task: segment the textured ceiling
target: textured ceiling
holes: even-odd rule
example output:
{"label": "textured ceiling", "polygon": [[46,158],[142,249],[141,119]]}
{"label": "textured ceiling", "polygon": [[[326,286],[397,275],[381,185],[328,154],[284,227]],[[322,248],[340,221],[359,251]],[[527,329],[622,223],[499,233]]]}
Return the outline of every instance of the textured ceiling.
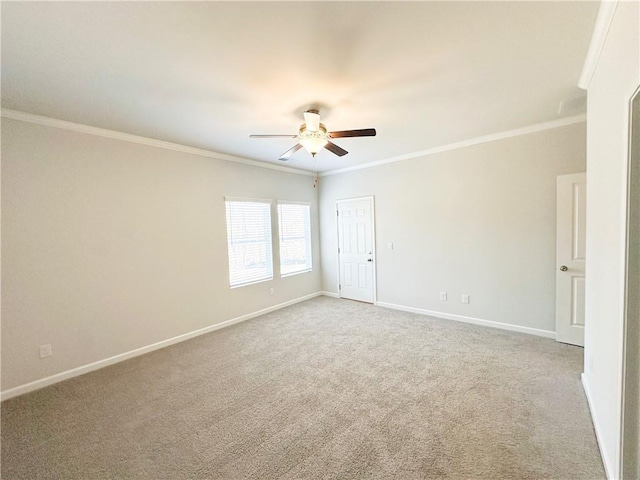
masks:
{"label": "textured ceiling", "polygon": [[351,153],[339,158],[324,150],[314,159],[301,149],[286,166],[322,172],[405,155],[476,137],[557,119],[559,103],[583,95],[576,87],[597,15],[599,2],[2,2],[2,107],[277,164],[277,158],[295,142],[290,139],[248,139],[249,133],[297,133],[305,106],[320,103],[322,120],[330,130],[376,127],[377,137],[335,140]]}

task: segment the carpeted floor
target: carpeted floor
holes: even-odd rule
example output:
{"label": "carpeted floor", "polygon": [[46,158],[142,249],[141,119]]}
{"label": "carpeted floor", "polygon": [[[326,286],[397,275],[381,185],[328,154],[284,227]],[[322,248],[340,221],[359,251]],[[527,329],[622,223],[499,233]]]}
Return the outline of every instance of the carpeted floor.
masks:
{"label": "carpeted floor", "polygon": [[364,478],[595,479],[605,478],[580,380],[583,350],[537,337],[431,318],[348,301],[321,297],[7,401],[2,404],[2,479],[100,479],[104,478],[185,479],[211,478],[228,479],[360,479]]}

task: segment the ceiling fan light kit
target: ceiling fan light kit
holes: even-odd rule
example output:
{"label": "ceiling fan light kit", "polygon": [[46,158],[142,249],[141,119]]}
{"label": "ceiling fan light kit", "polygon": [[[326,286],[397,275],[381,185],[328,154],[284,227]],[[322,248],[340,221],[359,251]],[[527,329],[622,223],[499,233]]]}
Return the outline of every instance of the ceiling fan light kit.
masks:
{"label": "ceiling fan light kit", "polygon": [[323,124],[318,122],[316,130],[312,130],[307,127],[307,123],[301,125],[299,132],[299,143],[314,157],[328,142],[328,137],[326,128]]}
{"label": "ceiling fan light kit", "polygon": [[297,135],[250,135],[250,138],[297,138],[299,142],[279,157],[279,160],[285,161],[289,160],[291,156],[303,147],[314,157],[323,147],[338,156],[345,156],[348,152],[329,140],[331,138],[361,137],[366,136],[375,136],[376,132],[374,128],[365,129],[328,132],[324,124],[320,123],[320,116],[317,110],[309,110],[304,112],[305,123],[300,126],[299,131]]}

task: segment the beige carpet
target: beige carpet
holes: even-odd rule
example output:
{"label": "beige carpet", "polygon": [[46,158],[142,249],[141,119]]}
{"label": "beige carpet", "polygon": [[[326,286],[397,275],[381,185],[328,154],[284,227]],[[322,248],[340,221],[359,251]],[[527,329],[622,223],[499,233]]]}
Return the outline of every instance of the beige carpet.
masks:
{"label": "beige carpet", "polygon": [[359,303],[321,297],[2,403],[2,479],[70,479],[133,478],[156,479],[217,478],[224,479],[356,479],[369,478],[596,479],[605,478],[580,380],[583,350],[540,338],[389,310]]}

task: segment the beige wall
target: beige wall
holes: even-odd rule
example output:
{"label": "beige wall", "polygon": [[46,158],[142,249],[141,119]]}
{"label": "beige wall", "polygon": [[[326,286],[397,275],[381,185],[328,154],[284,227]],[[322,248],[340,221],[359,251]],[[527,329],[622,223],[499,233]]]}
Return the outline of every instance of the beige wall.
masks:
{"label": "beige wall", "polygon": [[[332,292],[337,291],[337,261],[335,200],[370,195],[375,195],[377,259],[377,298],[381,302],[555,332],[555,260],[556,176],[585,171],[585,125],[581,123],[348,173],[320,177],[320,207],[323,289]],[[461,304],[462,293],[470,295],[470,304]],[[440,291],[448,292],[448,302],[439,300]],[[387,242],[393,242],[394,250],[387,250]]]}
{"label": "beige wall", "polygon": [[[312,177],[254,167],[38,125],[2,119],[2,391],[17,386],[319,291],[320,287],[316,191],[312,185]],[[314,272],[229,290],[226,250],[224,195],[307,201],[312,202],[312,227],[314,238]],[[51,343],[54,356],[40,360],[37,346]],[[273,297],[269,295],[269,287],[276,289]]]}
{"label": "beige wall", "polygon": [[636,2],[619,2],[594,74],[588,89],[587,168],[587,255],[585,369],[585,383],[590,396],[592,413],[605,465],[611,478],[620,478],[621,405],[623,336],[627,183],[629,125],[629,100],[640,82],[640,4]]}

